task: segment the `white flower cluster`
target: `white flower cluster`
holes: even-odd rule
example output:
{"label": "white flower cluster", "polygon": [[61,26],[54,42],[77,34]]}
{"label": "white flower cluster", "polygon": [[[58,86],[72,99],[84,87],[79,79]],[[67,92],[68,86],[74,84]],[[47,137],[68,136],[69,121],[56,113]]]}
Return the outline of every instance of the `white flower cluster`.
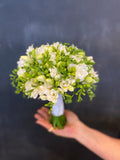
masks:
{"label": "white flower cluster", "polygon": [[[44,59],[43,58],[43,54],[49,53],[50,57],[48,61],[49,61],[48,63],[44,64],[48,68],[47,70],[47,74],[42,71],[41,70],[42,76],[41,74],[36,77],[32,77],[31,79],[27,79],[26,83],[25,84],[25,94],[27,95],[30,90],[31,92],[31,97],[35,99],[39,98],[43,100],[47,100],[52,102],[55,104],[57,101],[58,96],[59,92],[65,94],[63,93],[69,91],[73,92],[75,88],[74,89],[75,82],[79,79],[81,83],[97,83],[96,79],[98,79],[98,75],[91,66],[84,63],[84,58],[85,54],[84,51],[81,51],[76,54],[72,54],[71,50],[65,45],[62,44],[58,42],[56,42],[51,45],[47,44],[48,45],[43,45],[37,48],[34,48],[33,45],[29,46],[27,50],[26,51],[26,56],[21,56],[18,62],[17,62],[19,69],[17,73],[19,78],[21,76],[25,77],[25,73],[27,72],[24,66],[28,66],[33,62],[32,55],[34,49],[36,61],[39,63],[39,68],[44,68],[43,63]],[[60,59],[62,53],[64,53],[64,57],[68,57],[71,61],[70,63],[64,66],[63,67],[63,62],[66,63],[66,61]],[[62,73],[62,69],[63,70],[65,69],[66,73],[70,73],[68,74],[67,78],[63,78],[64,73]],[[87,61],[94,62],[92,57],[87,57]],[[50,67],[49,63],[50,62],[54,63],[52,67]],[[79,49],[73,45],[72,44],[72,48]],[[57,88],[53,85],[57,82]],[[62,67],[61,71],[60,71],[59,67]],[[49,77],[45,75],[49,74]],[[29,72],[32,73],[32,72],[33,71]],[[59,58],[60,60],[58,61]]]}
{"label": "white flower cluster", "polygon": [[26,70],[21,68],[25,65],[25,61],[20,57],[19,62],[18,60],[17,64],[19,68],[18,73],[17,71],[18,76],[23,75],[24,74]]}

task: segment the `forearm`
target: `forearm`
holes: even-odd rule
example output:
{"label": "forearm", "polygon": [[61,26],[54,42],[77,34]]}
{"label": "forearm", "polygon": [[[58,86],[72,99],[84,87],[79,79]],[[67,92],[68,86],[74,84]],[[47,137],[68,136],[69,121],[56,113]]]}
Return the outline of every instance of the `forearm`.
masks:
{"label": "forearm", "polygon": [[92,129],[83,124],[78,126],[77,135],[76,133],[75,139],[85,146],[86,147],[92,151],[103,159],[108,160],[120,160],[120,141],[114,138],[112,138],[94,129]]}

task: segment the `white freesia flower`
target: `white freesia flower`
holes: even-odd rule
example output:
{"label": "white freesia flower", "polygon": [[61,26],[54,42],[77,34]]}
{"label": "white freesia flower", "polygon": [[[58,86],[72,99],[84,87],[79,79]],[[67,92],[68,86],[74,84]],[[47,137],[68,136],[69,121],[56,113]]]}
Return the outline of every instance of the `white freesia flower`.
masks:
{"label": "white freesia flower", "polygon": [[87,65],[83,63],[84,64],[79,64],[78,67],[79,67],[87,71],[88,71],[88,69]]}
{"label": "white freesia flower", "polygon": [[72,48],[74,48],[79,49],[73,44],[72,43]]}
{"label": "white freesia flower", "polygon": [[39,94],[44,92],[46,89],[47,88],[43,85],[39,86],[37,88],[39,92]]}
{"label": "white freesia flower", "polygon": [[25,65],[25,61],[20,57],[19,61],[17,61],[17,64],[19,68],[23,67]]}
{"label": "white freesia flower", "polygon": [[51,52],[53,53],[49,53],[51,57],[50,56],[50,61],[53,61],[54,65],[56,64],[56,60],[55,62],[56,56],[56,52]]}
{"label": "white freesia flower", "polygon": [[47,96],[47,100],[52,101],[54,103],[58,102],[57,101],[58,95],[58,91],[57,91],[53,89],[52,88],[49,92],[49,94]]}
{"label": "white freesia flower", "polygon": [[26,92],[32,89],[33,89],[35,88],[31,85],[35,85],[35,82],[34,84],[33,79],[31,79],[31,80],[26,82],[25,85],[25,90]]}
{"label": "white freesia flower", "polygon": [[58,87],[58,91],[62,92],[63,95],[64,91],[62,88]]}
{"label": "white freesia flower", "polygon": [[83,81],[84,79],[88,74],[85,70],[80,68],[78,72],[76,72],[76,79],[80,79],[80,81]]}
{"label": "white freesia flower", "polygon": [[53,42],[53,46],[57,49],[57,48],[60,43],[59,42],[55,42],[54,44]]}
{"label": "white freesia flower", "polygon": [[56,76],[55,74],[55,80],[59,80],[61,78],[61,74],[57,74]]}
{"label": "white freesia flower", "polygon": [[39,95],[42,94],[48,95],[50,90],[51,89],[47,88],[48,87],[44,84],[45,85],[42,85],[36,88],[39,90]]}
{"label": "white freesia flower", "polygon": [[46,88],[41,92],[47,96],[48,94],[49,96],[50,89],[48,88]]}
{"label": "white freesia flower", "polygon": [[54,66],[53,68],[49,68],[50,74],[52,78],[56,76],[58,72],[56,67]]}
{"label": "white freesia flower", "polygon": [[49,92],[49,91],[48,87],[47,89],[45,85],[40,85],[42,86],[37,87],[39,96],[41,96],[39,98],[43,100],[47,100],[47,96]]}
{"label": "white freesia flower", "polygon": [[[39,95],[41,98],[41,95],[43,99],[43,96],[47,96],[48,95],[50,90],[44,85],[40,85],[42,86],[39,86],[33,90],[31,94],[31,98],[34,98],[34,100],[36,96],[36,99]],[[44,98],[45,100],[45,97]]]}
{"label": "white freesia flower", "polygon": [[35,89],[31,92],[31,96],[30,97],[34,99],[36,99],[37,98],[39,94],[39,90],[37,88]]}
{"label": "white freesia flower", "polygon": [[[75,77],[76,79],[80,79],[80,81],[83,81],[84,79],[88,74],[87,70],[88,72],[88,68],[86,64],[81,64],[77,65],[75,64],[71,64],[68,66],[68,70],[70,67],[75,67],[76,68],[76,72]],[[73,79],[73,83],[71,84],[75,83]]]}
{"label": "white freesia flower", "polygon": [[41,93],[40,95],[40,99],[45,100],[47,100],[47,96],[45,94]]}
{"label": "white freesia flower", "polygon": [[44,81],[44,86],[49,89],[52,88],[53,88],[54,81],[52,81],[54,80],[49,78],[45,80],[47,81],[45,83]]}
{"label": "white freesia flower", "polygon": [[43,45],[37,48],[36,48],[35,52],[36,50],[36,55],[38,55],[44,53],[45,53],[45,52],[48,48],[49,45],[47,44],[48,45]]}
{"label": "white freesia flower", "polygon": [[56,103],[58,94],[58,92],[53,89],[51,89],[51,90],[46,87],[45,85],[42,85],[33,90],[31,94],[31,98],[35,98],[34,99],[38,97],[39,95],[40,97],[39,98],[43,99],[41,100],[45,100],[52,101],[54,103]]}
{"label": "white freesia flower", "polygon": [[45,86],[49,89],[50,89],[54,86],[52,84],[44,83]]}
{"label": "white freesia flower", "polygon": [[17,73],[18,76],[25,75],[23,74],[27,71],[21,67],[25,67],[24,66],[26,62],[20,57],[19,61],[17,61],[17,66],[18,64],[19,70],[18,69]]}
{"label": "white freesia flower", "polygon": [[[27,63],[25,62],[29,63],[32,63],[33,61],[31,57],[27,56],[21,56],[20,59],[20,61],[24,61],[24,63]],[[24,64],[24,65],[25,65],[25,64]]]}
{"label": "white freesia flower", "polygon": [[69,52],[65,52],[65,55],[69,55],[71,53]]}
{"label": "white freesia flower", "polygon": [[70,59],[71,57],[72,59],[77,61],[78,64],[82,59],[82,56],[78,55],[70,55]]}
{"label": "white freesia flower", "polygon": [[59,48],[60,52],[64,51],[65,55],[70,54],[68,53],[67,52],[67,51],[64,45],[63,44],[59,44],[58,50]]}
{"label": "white freesia flower", "polygon": [[75,84],[75,79],[71,78],[68,80],[70,80],[70,84],[73,85],[74,82]]}
{"label": "white freesia flower", "polygon": [[18,76],[25,75],[23,74],[27,71],[21,67],[23,67],[28,65],[28,62],[29,64],[32,60],[31,61],[30,57],[26,56],[21,56],[19,60],[18,62],[17,60],[17,64],[19,68],[19,69],[17,73]]}
{"label": "white freesia flower", "polygon": [[44,75],[41,75],[37,77],[37,80],[43,82],[45,82],[46,79]]}
{"label": "white freesia flower", "polygon": [[91,62],[95,62],[94,61],[92,56],[87,57],[87,60],[90,60]]}
{"label": "white freesia flower", "polygon": [[93,70],[95,69],[92,68],[89,73],[90,73],[92,77],[98,78],[98,73]]}
{"label": "white freesia flower", "polygon": [[23,74],[27,71],[26,70],[21,68],[17,71],[17,75],[20,76],[25,75]]}
{"label": "white freesia flower", "polygon": [[31,47],[30,45],[26,51],[26,54],[29,55],[29,52],[32,52],[34,48],[32,44]]}
{"label": "white freesia flower", "polygon": [[68,87],[69,87],[71,81],[69,80],[71,79],[65,79],[67,80],[63,80],[60,84],[61,89],[62,88],[64,92],[67,92],[68,91]]}
{"label": "white freesia flower", "polygon": [[82,65],[76,66],[76,79],[80,79],[80,81],[83,81],[84,79],[88,74],[87,70],[88,70],[87,66],[84,64]]}

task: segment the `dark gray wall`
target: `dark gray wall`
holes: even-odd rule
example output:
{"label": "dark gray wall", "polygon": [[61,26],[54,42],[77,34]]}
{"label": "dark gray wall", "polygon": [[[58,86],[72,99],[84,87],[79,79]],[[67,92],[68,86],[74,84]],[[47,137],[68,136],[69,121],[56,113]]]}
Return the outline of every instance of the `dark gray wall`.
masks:
{"label": "dark gray wall", "polygon": [[44,103],[40,101],[23,99],[21,95],[14,95],[14,89],[10,84],[9,75],[16,66],[16,62],[20,55],[24,54],[28,45],[34,44],[35,47],[47,42],[51,43],[57,41],[73,43],[79,47],[84,49],[87,55],[93,56],[96,62],[95,68],[98,70],[100,77],[100,82],[96,91],[96,98],[91,102],[88,100],[78,104],[74,100],[72,104],[66,106],[76,113],[77,113],[81,120],[90,126],[106,133],[117,137],[120,127],[120,50],[120,0],[43,0],[0,0],[0,105],[0,160],[34,160],[42,159],[40,160],[67,160],[80,159],[85,160],[92,159],[97,160],[99,158],[82,146],[73,140],[65,139],[54,136],[41,127],[36,125],[33,116],[37,109],[41,107]]}

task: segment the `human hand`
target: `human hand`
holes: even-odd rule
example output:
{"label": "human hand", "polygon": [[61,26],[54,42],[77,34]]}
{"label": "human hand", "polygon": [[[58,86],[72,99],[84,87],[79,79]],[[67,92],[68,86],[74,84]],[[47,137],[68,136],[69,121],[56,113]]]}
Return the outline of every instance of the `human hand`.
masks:
{"label": "human hand", "polygon": [[[66,123],[66,124],[63,129],[59,129],[57,128],[52,130],[51,132],[58,136],[60,136],[68,138],[74,138],[76,137],[78,128],[84,124],[81,122],[76,114],[69,110],[65,110],[65,114],[67,122]],[[44,107],[41,107],[43,108],[37,110],[37,112],[34,116],[36,119],[36,123],[42,126],[48,130],[48,131],[52,128],[53,128],[49,121],[50,119],[51,114],[48,113],[49,109]]]}

